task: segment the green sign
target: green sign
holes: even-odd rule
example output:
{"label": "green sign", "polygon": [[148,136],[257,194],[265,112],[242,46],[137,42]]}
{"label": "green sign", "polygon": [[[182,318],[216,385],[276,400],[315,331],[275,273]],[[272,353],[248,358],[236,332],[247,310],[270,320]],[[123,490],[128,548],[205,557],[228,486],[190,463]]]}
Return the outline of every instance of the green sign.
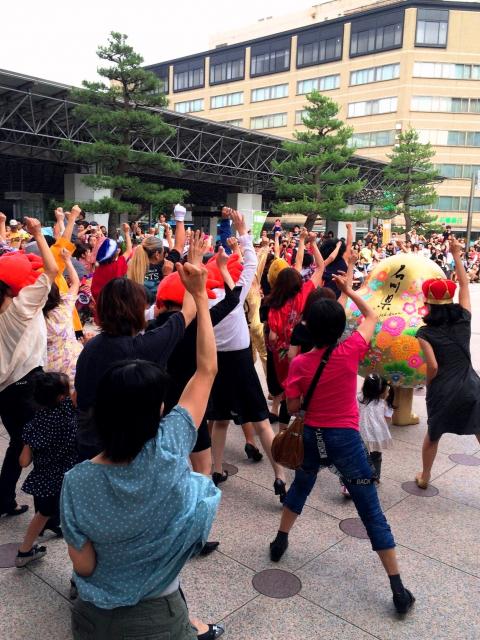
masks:
{"label": "green sign", "polygon": [[260,242],[261,232],[265,222],[268,212],[260,211],[253,211],[253,220],[251,232],[252,232],[252,239],[255,244]]}

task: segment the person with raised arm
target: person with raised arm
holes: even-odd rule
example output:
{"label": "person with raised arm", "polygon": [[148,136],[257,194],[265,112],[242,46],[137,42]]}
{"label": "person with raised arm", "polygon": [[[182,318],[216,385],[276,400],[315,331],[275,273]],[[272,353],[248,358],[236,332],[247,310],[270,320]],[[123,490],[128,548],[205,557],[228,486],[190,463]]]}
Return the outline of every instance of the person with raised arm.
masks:
{"label": "person with raised arm", "polygon": [[423,469],[415,478],[416,484],[422,489],[426,489],[430,481],[431,471],[438,449],[440,439],[444,433],[453,433],[459,435],[475,435],[480,443],[480,378],[473,367],[470,352],[471,324],[471,307],[469,287],[469,279],[462,261],[462,244],[453,236],[450,240],[450,248],[454,261],[459,290],[458,304],[453,301],[457,285],[451,280],[439,278],[425,281],[422,286],[428,313],[424,318],[424,326],[418,330],[417,336],[427,364],[427,418],[428,430],[423,442],[422,455]]}
{"label": "person with raised arm", "polygon": [[45,365],[47,348],[47,335],[42,310],[52,285],[58,273],[58,268],[54,257],[41,231],[41,223],[35,218],[25,218],[26,230],[36,241],[43,263],[43,270],[34,283],[24,287],[15,295],[8,281],[0,280],[0,417],[10,439],[0,474],[0,515],[19,515],[28,509],[27,505],[18,506],[15,497],[15,488],[21,472],[19,457],[23,447],[22,434],[23,427],[33,418],[35,411],[33,395],[34,387],[33,381],[35,373]]}
{"label": "person with raised arm", "polygon": [[374,332],[378,317],[375,311],[349,286],[346,274],[333,276],[336,287],[353,301],[364,316],[364,320],[357,330],[342,343],[338,343],[345,330],[346,322],[345,310],[336,300],[325,298],[313,302],[307,317],[307,327],[313,339],[314,347],[310,352],[299,355],[291,361],[286,387],[287,406],[290,413],[298,415],[302,409],[303,401],[307,397],[303,437],[304,447],[304,459],[285,498],[279,529],[276,537],[270,545],[271,561],[278,562],[288,548],[289,534],[316,482],[318,472],[323,466],[335,467],[349,492],[370,539],[373,550],[377,552],[389,578],[396,610],[405,614],[415,601],[413,595],[404,587],[399,574],[394,539],[378,498],[373,470],[368,461],[366,450],[359,432],[359,413],[357,401],[357,377],[359,364],[367,352]]}
{"label": "person with raised arm", "polygon": [[[181,571],[186,562],[203,548],[220,502],[220,493],[209,478],[190,469],[188,457],[194,445],[217,370],[215,341],[206,292],[206,270],[187,263],[176,266],[186,290],[185,298],[194,303],[197,316],[196,369],[176,405],[168,414],[160,419],[169,381],[162,366],[148,361],[132,359],[117,362],[107,370],[99,382],[95,399],[95,427],[101,447],[98,455],[78,465],[65,475],[61,497],[61,523],[74,571],[79,595],[72,611],[73,639],[80,640],[87,636],[99,639],[141,636],[196,640],[198,627],[191,626],[179,581]],[[210,625],[200,638],[218,638],[224,630],[218,625]],[[135,399],[129,402],[115,402],[114,398]]]}

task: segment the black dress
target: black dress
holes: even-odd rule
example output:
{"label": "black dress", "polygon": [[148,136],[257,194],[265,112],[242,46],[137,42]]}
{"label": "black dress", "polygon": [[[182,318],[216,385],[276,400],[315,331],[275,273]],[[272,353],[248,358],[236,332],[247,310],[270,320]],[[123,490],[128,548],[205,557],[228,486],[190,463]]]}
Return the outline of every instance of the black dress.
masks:
{"label": "black dress", "polygon": [[452,433],[460,435],[480,434],[480,378],[473,368],[470,356],[471,313],[463,308],[462,316],[457,322],[441,326],[422,326],[417,333],[417,337],[426,341],[432,346],[438,365],[438,372],[427,388],[428,433],[431,440],[436,441],[445,433]]}

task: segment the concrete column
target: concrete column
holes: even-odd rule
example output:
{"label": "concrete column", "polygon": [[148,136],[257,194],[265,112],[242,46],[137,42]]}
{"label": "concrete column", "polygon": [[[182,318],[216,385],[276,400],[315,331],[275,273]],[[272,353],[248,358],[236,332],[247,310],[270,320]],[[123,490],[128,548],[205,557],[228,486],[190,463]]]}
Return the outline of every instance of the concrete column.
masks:
{"label": "concrete column", "polygon": [[[341,238],[345,238],[346,240],[347,235],[346,222],[340,221],[327,221],[326,228],[326,232],[332,231],[334,233],[334,237]],[[352,222],[353,237],[355,240],[356,228],[356,223]]]}
{"label": "concrete column", "polygon": [[248,230],[251,230],[253,223],[253,211],[262,211],[262,198],[261,194],[243,193],[229,193],[227,196],[227,206],[235,209],[244,215]]}
{"label": "concrete column", "polygon": [[[107,189],[96,190],[84,184],[82,179],[85,174],[74,173],[74,174],[64,174],[64,196],[66,201],[79,202],[98,201],[104,197],[111,197],[111,190]],[[109,212],[101,213],[89,213],[87,208],[88,221],[95,221],[100,225],[106,226],[108,229]],[[128,220],[128,214],[122,214],[120,217],[120,223]]]}

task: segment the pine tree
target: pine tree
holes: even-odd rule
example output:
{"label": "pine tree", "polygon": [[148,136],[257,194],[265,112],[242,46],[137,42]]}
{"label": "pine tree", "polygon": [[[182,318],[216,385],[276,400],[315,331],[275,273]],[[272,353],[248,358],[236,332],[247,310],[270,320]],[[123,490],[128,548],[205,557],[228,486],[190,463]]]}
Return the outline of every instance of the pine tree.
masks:
{"label": "pine tree", "polygon": [[107,46],[98,48],[97,55],[101,59],[111,64],[96,70],[109,83],[84,81],[81,89],[72,89],[71,99],[78,103],[73,112],[75,119],[86,122],[90,131],[94,134],[95,142],[88,144],[65,143],[64,147],[78,163],[95,166],[97,173],[86,175],[82,179],[85,184],[95,189],[111,189],[111,196],[81,204],[88,211],[109,212],[109,233],[118,226],[120,213],[138,217],[142,205],[149,204],[155,212],[184,199],[186,191],[179,189],[164,189],[160,183],[144,181],[141,175],[152,171],[176,175],[182,166],[163,153],[148,151],[137,142],[138,138],[153,140],[164,139],[173,134],[173,129],[163,121],[160,112],[148,109],[167,106],[167,99],[163,94],[160,80],[153,73],[142,68],[143,59],[127,42],[127,35],[112,31]]}
{"label": "pine tree", "polygon": [[387,212],[388,210],[388,215],[382,215],[377,210],[376,215],[382,218],[387,218],[402,215],[405,220],[405,231],[408,233],[414,225],[419,226],[425,230],[436,228],[435,222],[437,217],[428,213],[425,208],[431,206],[437,199],[434,183],[440,182],[440,174],[435,168],[432,162],[435,152],[431,145],[420,143],[418,133],[415,129],[410,128],[399,135],[398,143],[387,157],[391,160],[384,170],[384,175],[387,181],[395,185],[394,190],[384,194],[383,200],[380,204],[380,208]]}
{"label": "pine tree", "polygon": [[273,208],[279,213],[301,213],[307,216],[305,226],[311,231],[318,217],[328,220],[359,220],[370,216],[369,212],[343,212],[350,197],[362,190],[364,182],[358,179],[359,168],[348,164],[356,150],[348,144],[354,130],[347,126],[337,117],[340,108],[333,100],[315,91],[306,96],[309,102],[305,108],[306,113],[302,120],[307,130],[295,132],[296,141],[285,141],[282,146],[291,155],[288,160],[272,163],[272,168],[277,174],[273,179],[278,197],[283,200]]}

